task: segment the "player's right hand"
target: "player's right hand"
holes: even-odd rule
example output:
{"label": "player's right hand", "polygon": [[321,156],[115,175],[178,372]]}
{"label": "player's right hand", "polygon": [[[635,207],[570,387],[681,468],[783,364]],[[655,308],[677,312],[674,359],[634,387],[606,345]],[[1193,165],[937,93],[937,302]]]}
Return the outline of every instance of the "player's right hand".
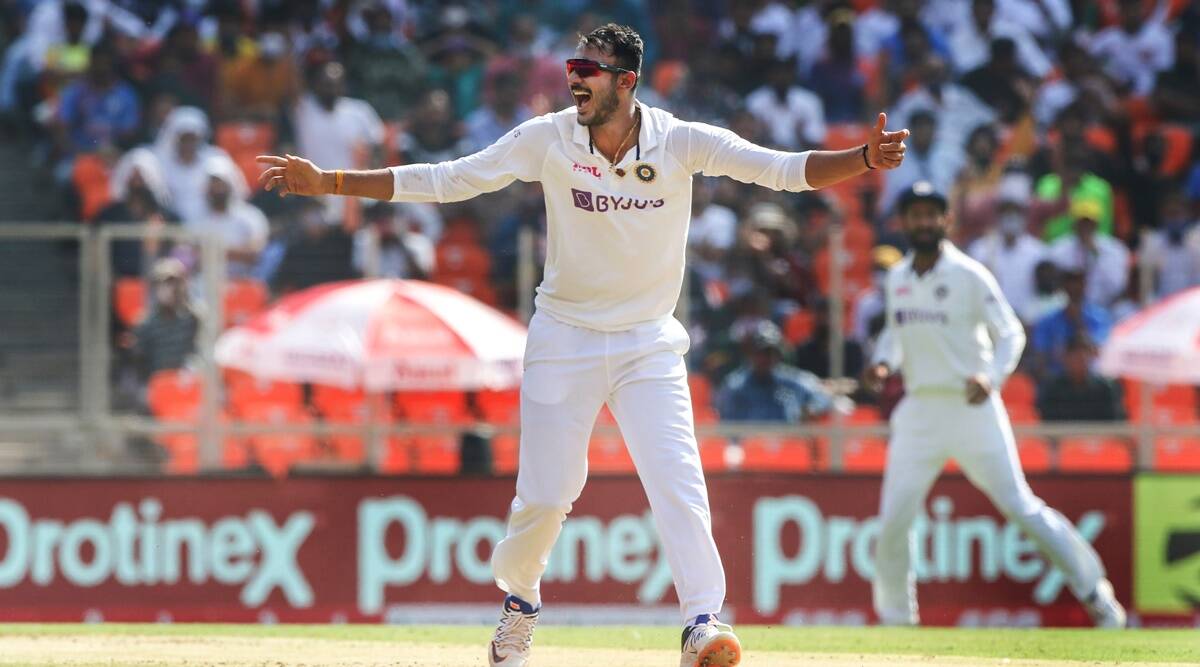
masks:
{"label": "player's right hand", "polygon": [[309,160],[289,154],[285,156],[261,155],[256,157],[257,161],[270,166],[263,171],[258,180],[258,185],[268,191],[276,191],[281,197],[289,194],[310,196],[326,194],[323,187],[324,172]]}
{"label": "player's right hand", "polygon": [[862,384],[865,390],[871,393],[877,394],[882,391],[883,386],[890,374],[890,370],[886,364],[880,363],[868,367],[863,373]]}

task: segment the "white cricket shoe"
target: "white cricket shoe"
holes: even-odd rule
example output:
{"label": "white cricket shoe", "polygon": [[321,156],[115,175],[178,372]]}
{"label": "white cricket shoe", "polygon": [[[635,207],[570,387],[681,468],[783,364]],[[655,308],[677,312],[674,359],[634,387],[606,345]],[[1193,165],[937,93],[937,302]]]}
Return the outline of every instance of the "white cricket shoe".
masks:
{"label": "white cricket shoe", "polygon": [[494,667],[526,667],[529,663],[533,634],[538,617],[539,610],[519,598],[510,595],[505,598],[500,622],[489,645],[489,666]]}
{"label": "white cricket shoe", "polygon": [[702,615],[696,619],[697,623],[684,629],[682,640],[682,653],[680,667],[734,667],[741,662],[741,645],[731,626],[719,623],[714,615]]}
{"label": "white cricket shoe", "polygon": [[1095,591],[1085,600],[1084,604],[1096,627],[1107,629],[1122,629],[1126,627],[1127,621],[1127,613],[1123,606],[1117,601],[1111,582],[1103,578],[1098,584]]}

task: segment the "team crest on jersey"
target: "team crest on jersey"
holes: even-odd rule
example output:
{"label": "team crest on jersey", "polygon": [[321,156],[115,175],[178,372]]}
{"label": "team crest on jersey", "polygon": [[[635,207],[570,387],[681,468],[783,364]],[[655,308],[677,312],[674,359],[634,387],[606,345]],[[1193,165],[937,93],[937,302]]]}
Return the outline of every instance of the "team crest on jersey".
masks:
{"label": "team crest on jersey", "polygon": [[645,183],[651,183],[656,179],[657,175],[655,168],[648,164],[644,163],[640,163],[634,167],[634,173],[639,180]]}
{"label": "team crest on jersey", "polygon": [[935,290],[935,295],[937,299],[942,300],[946,298],[948,294],[948,287],[944,285],[939,285]]}

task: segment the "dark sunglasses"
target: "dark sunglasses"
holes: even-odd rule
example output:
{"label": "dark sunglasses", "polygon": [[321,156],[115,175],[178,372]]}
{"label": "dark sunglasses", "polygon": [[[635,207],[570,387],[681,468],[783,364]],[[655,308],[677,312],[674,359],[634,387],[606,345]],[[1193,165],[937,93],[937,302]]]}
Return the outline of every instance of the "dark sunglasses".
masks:
{"label": "dark sunglasses", "polygon": [[599,75],[601,71],[616,73],[635,73],[631,70],[599,62],[589,59],[573,58],[566,60],[566,70],[567,74],[576,73],[583,78],[591,78]]}

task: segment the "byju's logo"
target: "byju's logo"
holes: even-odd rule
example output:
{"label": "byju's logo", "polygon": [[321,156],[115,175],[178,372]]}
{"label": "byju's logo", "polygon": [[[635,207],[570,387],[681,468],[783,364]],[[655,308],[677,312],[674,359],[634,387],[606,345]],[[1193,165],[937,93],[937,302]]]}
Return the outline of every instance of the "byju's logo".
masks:
{"label": "byju's logo", "polygon": [[620,210],[644,210],[650,208],[661,208],[666,202],[662,198],[653,200],[595,194],[585,191],[572,188],[571,191],[575,207],[592,212],[604,212]]}
{"label": "byju's logo", "polygon": [[594,211],[593,198],[592,193],[572,188],[571,192],[574,199],[574,205],[578,208],[588,211]]}

